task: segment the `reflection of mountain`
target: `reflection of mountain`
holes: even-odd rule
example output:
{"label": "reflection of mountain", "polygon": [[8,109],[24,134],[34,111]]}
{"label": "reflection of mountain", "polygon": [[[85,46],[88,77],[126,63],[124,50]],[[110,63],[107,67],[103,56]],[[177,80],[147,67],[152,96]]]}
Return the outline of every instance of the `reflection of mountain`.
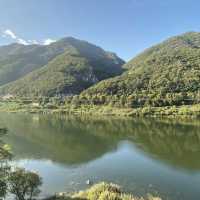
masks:
{"label": "reflection of mountain", "polygon": [[118,137],[115,139],[122,140],[127,140],[132,141],[137,148],[146,155],[151,157],[156,160],[166,163],[172,166],[189,170],[200,170],[200,162],[199,158],[200,154],[200,121],[181,120],[169,119],[135,119],[129,120],[123,120],[113,121],[110,131],[106,131],[103,133],[110,133],[110,137]]}
{"label": "reflection of mountain", "polygon": [[6,140],[11,144],[16,155],[21,158],[29,158],[48,159],[68,165],[84,163],[98,158],[106,153],[116,149],[118,143],[123,140],[128,140],[133,142],[141,151],[155,159],[169,164],[175,167],[183,168],[189,170],[200,170],[200,162],[199,158],[200,154],[200,122],[196,121],[183,121],[180,123],[174,120],[134,119],[101,119],[79,118],[52,116],[20,115],[0,115],[1,122],[9,129],[12,134]]}
{"label": "reflection of mountain", "polygon": [[74,164],[79,164],[84,163],[97,158],[101,156],[107,152],[115,148],[113,142],[108,140],[106,142],[102,137],[95,134],[90,134],[90,131],[96,131],[92,129],[88,132],[82,127],[86,127],[78,121],[72,119],[64,120],[59,120],[61,119],[56,117],[50,116],[45,116],[37,117],[39,116],[21,115],[1,115],[0,118],[1,122],[4,126],[8,127],[9,131],[8,137],[6,138],[6,142],[11,145],[16,158],[24,159],[46,159],[69,165]]}
{"label": "reflection of mountain", "polygon": [[140,131],[134,131],[134,135],[132,139],[134,140],[135,144],[137,144],[138,148],[149,155],[155,159],[169,164],[175,167],[182,168],[188,170],[200,170],[200,162],[199,158],[200,154],[200,123],[198,125],[174,123],[156,122],[157,121],[148,122],[144,122],[137,125],[144,128]]}

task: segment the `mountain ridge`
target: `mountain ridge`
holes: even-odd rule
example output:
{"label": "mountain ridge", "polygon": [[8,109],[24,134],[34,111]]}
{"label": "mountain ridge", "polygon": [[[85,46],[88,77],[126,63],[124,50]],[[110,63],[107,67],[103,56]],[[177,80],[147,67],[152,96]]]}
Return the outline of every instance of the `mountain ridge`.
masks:
{"label": "mountain ridge", "polygon": [[[143,106],[147,105],[156,106],[179,105],[199,102],[200,86],[200,33],[196,32],[190,32],[170,38],[159,44],[147,49],[124,65],[123,68],[128,69],[122,75],[103,81],[82,92],[82,96],[89,96],[88,98],[95,96],[107,96],[111,103],[114,95],[117,102],[117,104],[125,104],[132,107]],[[105,104],[99,100],[99,103]]]}
{"label": "mountain ridge", "polygon": [[[77,94],[88,87],[97,82],[110,77],[121,74],[123,70],[121,67],[125,62],[116,55],[116,54],[108,52],[97,46],[83,40],[79,40],[72,37],[66,37],[48,45],[30,45],[12,44],[4,47],[0,47],[0,92],[4,94],[10,93],[16,95],[21,95],[25,94],[29,96],[40,95],[52,95],[60,93],[69,94]],[[76,71],[76,77],[73,77],[73,67],[76,68],[80,67],[81,63],[88,69],[86,70],[90,75],[91,80],[86,80],[89,76],[84,80],[77,74],[83,72],[82,69]],[[66,91],[65,83],[69,85],[74,83],[76,85],[73,92],[73,85],[69,92]],[[62,62],[61,58],[66,59],[73,60],[73,66],[70,72],[70,62]],[[57,68],[57,65],[64,71],[60,72],[55,70],[55,75],[53,72],[52,68]],[[42,78],[46,86],[52,85],[52,88],[46,89],[42,84]],[[64,88],[65,92],[59,89],[62,81],[62,88]],[[79,80],[83,85],[78,86]],[[52,73],[47,72],[49,68]],[[5,59],[6,55],[8,59]],[[56,75],[58,76],[56,81]],[[88,61],[83,61],[85,59]],[[54,65],[53,67],[52,61]]]}

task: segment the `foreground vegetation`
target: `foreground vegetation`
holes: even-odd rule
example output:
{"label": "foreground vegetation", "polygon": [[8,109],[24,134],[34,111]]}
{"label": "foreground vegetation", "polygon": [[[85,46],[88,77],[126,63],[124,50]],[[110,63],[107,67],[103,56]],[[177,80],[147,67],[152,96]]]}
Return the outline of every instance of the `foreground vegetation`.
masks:
{"label": "foreground vegetation", "polygon": [[152,195],[147,195],[147,197],[142,198],[132,196],[134,195],[124,193],[119,186],[114,184],[110,184],[102,182],[93,186],[89,189],[84,191],[81,191],[77,193],[70,196],[69,196],[62,194],[56,196],[48,199],[49,200],[161,200],[160,198],[151,196]]}
{"label": "foreground vegetation", "polygon": [[[10,166],[9,161],[10,161],[12,157],[9,147],[6,145],[0,140],[0,199],[5,199],[7,196],[7,194],[13,195],[16,200],[31,200],[38,196],[40,192],[39,188],[42,183],[42,181],[38,174],[34,172],[27,171],[24,169],[19,169],[21,168],[14,169],[14,168]],[[7,129],[0,129],[0,136],[1,136],[7,133]]]}

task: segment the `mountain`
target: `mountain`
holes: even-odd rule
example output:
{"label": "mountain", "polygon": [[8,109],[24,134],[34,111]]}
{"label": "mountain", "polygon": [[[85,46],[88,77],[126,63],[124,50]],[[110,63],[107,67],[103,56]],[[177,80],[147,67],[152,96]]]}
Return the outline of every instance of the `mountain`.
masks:
{"label": "mountain", "polygon": [[59,54],[64,52],[64,48],[56,48],[52,46],[54,45],[49,46],[35,45],[24,45],[15,43],[7,46],[4,46],[0,47],[0,86],[16,80],[33,71],[40,68],[49,62],[51,59],[55,58]]}
{"label": "mountain", "polygon": [[110,103],[124,105],[132,107],[144,106],[145,105],[158,106],[177,105],[198,103],[200,98],[200,33],[196,32],[189,32],[179,36],[173,37],[161,43],[146,50],[126,64],[123,67],[128,70],[121,75],[101,82],[83,92],[81,95],[90,99],[95,96],[101,98],[94,100],[100,104]]}
{"label": "mountain", "polygon": [[52,96],[56,94],[77,94],[95,83],[104,79],[118,75],[122,73],[122,69],[121,67],[125,62],[115,54],[110,52],[105,51],[101,48],[87,42],[70,37],[60,40],[47,46],[39,45],[29,45],[27,46],[19,44],[14,44],[6,46],[0,48],[0,92],[4,94],[11,94],[23,96],[33,96],[37,95]]}

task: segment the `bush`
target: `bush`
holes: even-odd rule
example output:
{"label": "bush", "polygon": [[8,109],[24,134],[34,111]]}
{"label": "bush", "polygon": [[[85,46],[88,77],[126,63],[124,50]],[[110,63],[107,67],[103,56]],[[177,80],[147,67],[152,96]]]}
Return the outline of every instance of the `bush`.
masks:
{"label": "bush", "polygon": [[34,196],[35,198],[40,192],[39,187],[40,187],[42,183],[41,179],[37,173],[24,170],[25,169],[18,169],[12,172],[11,172],[8,178],[9,192],[15,195],[16,199],[19,200],[32,200]]}
{"label": "bush", "polygon": [[[134,196],[123,193],[121,189],[118,185],[105,183],[104,182],[95,185],[89,189],[85,191],[80,192],[72,197],[74,198],[78,198],[84,200],[144,200],[144,198],[132,197]],[[149,200],[162,200],[159,198],[150,196],[145,199]]]}

